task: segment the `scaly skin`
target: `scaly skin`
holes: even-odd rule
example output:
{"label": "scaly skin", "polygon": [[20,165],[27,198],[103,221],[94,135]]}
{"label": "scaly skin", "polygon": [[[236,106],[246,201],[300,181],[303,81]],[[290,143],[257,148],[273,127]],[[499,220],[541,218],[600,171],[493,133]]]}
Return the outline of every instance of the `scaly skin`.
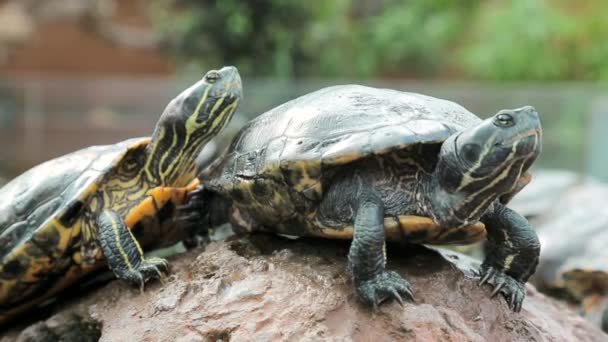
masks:
{"label": "scaly skin", "polygon": [[[28,172],[0,190],[0,195],[15,199],[15,204],[0,201],[0,320],[0,325],[64,289],[87,274],[108,264],[117,277],[141,288],[147,279],[162,277],[168,270],[167,261],[158,259],[146,259],[143,254],[143,248],[176,242],[188,236],[187,228],[175,226],[172,221],[176,208],[184,203],[188,194],[195,186],[196,158],[205,144],[229,122],[242,96],[242,86],[238,71],[233,67],[226,67],[220,70],[208,72],[203,79],[184,91],[171,101],[159,119],[152,137],[128,141],[105,147],[94,147],[55,159]],[[65,179],[51,177],[56,167],[66,168]],[[18,236],[33,231],[31,238],[22,241]]]}
{"label": "scaly skin", "polygon": [[[540,152],[541,128],[538,115],[532,107],[501,111],[489,119],[477,122],[459,107],[437,100],[438,106],[426,97],[362,87],[345,86],[322,89],[267,112],[251,122],[238,134],[230,149],[201,175],[202,187],[192,199],[191,211],[199,211],[203,227],[208,228],[229,221],[237,232],[266,231],[289,235],[353,239],[348,257],[349,267],[356,290],[365,303],[377,307],[382,300],[392,298],[402,302],[402,296],[413,297],[409,282],[396,273],[385,269],[384,239],[431,244],[473,243],[487,237],[492,247],[480,270],[481,284],[491,283],[494,294],[501,293],[513,311],[520,311],[525,295],[524,284],[535,270],[539,253],[538,238],[526,220],[501,204],[526,185],[523,176]],[[466,121],[469,126],[445,138],[446,127],[437,128],[438,124],[456,125]],[[445,119],[449,112],[457,119]],[[197,214],[188,214],[190,220]]]}

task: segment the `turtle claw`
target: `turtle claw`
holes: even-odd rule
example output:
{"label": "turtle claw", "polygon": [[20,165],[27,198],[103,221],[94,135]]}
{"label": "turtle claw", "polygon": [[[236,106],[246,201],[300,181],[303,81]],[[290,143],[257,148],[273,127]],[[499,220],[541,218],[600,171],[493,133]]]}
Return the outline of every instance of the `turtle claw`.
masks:
{"label": "turtle claw", "polygon": [[525,296],[525,284],[518,280],[493,267],[483,267],[481,271],[482,278],[479,283],[479,286],[487,283],[493,286],[493,290],[490,297],[494,297],[499,293],[501,293],[507,302],[509,308],[515,312],[520,312],[522,307]]}
{"label": "turtle claw", "polygon": [[504,285],[505,284],[503,281],[502,283],[496,284],[491,294],[491,297],[494,298],[500,291]]}
{"label": "turtle claw", "polygon": [[374,311],[376,311],[379,304],[388,299],[395,299],[402,307],[404,303],[402,295],[413,301],[413,293],[410,284],[398,274],[393,271],[384,271],[372,279],[361,282],[357,287],[357,291],[359,295],[365,303],[373,307]]}
{"label": "turtle claw", "polygon": [[493,268],[490,268],[490,270],[482,276],[482,277],[478,285],[481,286],[485,283],[492,277],[493,273]]}
{"label": "turtle claw", "polygon": [[404,304],[403,300],[398,291],[394,289],[390,289],[390,293],[393,298],[394,298],[403,308]]}
{"label": "turtle claw", "polygon": [[[188,213],[183,211],[174,220],[174,224],[189,232],[189,236],[182,241],[186,248],[193,248],[207,245],[210,241],[209,231],[205,226],[203,222],[203,214],[199,211],[195,211]],[[179,211],[184,210],[180,208]]]}
{"label": "turtle claw", "polygon": [[187,211],[191,209],[185,209],[185,206],[182,206],[177,209],[180,211],[185,212],[183,215],[178,215],[178,217],[174,219],[174,223],[178,225],[188,224],[189,225],[193,225],[201,222],[202,218],[202,214],[195,212],[187,212]]}
{"label": "turtle claw", "polygon": [[173,221],[174,224],[190,232],[191,236],[183,241],[187,248],[199,247],[209,242],[209,233],[205,224],[205,216],[204,201],[203,197],[205,188],[202,186],[198,186],[197,188],[189,193],[185,204],[177,207],[177,213]]}
{"label": "turtle claw", "polygon": [[138,287],[143,294],[145,283],[151,279],[159,279],[162,283],[169,271],[169,264],[165,259],[157,258],[147,258],[140,265],[132,270],[127,271],[124,275],[124,279],[133,285]]}
{"label": "turtle claw", "polygon": [[145,282],[143,277],[141,274],[137,273],[133,275],[131,282],[138,286],[141,295],[142,294],[144,293],[144,286]]}
{"label": "turtle claw", "polygon": [[192,197],[199,196],[204,192],[205,188],[204,186],[199,184],[194,190],[189,193],[189,198],[191,199]]}
{"label": "turtle claw", "polygon": [[180,206],[178,206],[178,210],[183,211],[191,211],[199,209],[202,200],[202,196],[204,192],[205,188],[201,185],[199,185],[196,189],[188,193],[186,200],[186,204],[184,204]]}

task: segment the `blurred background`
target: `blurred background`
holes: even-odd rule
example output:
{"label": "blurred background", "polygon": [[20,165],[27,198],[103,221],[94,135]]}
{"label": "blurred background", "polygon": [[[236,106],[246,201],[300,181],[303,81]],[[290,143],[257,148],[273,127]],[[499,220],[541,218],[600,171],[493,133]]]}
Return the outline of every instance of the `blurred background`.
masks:
{"label": "blurred background", "polygon": [[358,83],[408,90],[453,100],[482,116],[491,115],[500,109],[531,104],[540,111],[545,129],[545,149],[538,166],[566,169],[608,180],[608,154],[604,152],[608,129],[608,99],[604,84],[608,79],[608,22],[603,14],[608,13],[608,2],[602,0],[579,2],[552,0],[477,1],[375,0],[298,1],[270,0],[241,1],[181,0],[0,0],[0,177],[9,178],[42,161],[93,144],[106,144],[130,137],[148,135],[167,102],[182,89],[202,76],[206,70],[229,64],[238,66],[244,78],[245,100],[225,137],[233,133],[244,121],[294,97],[325,86],[344,83]]}
{"label": "blurred background", "polygon": [[[218,151],[247,120],[294,97],[329,85],[355,83],[412,91],[455,101],[484,118],[502,109],[532,104],[540,112],[544,130],[544,151],[535,166],[535,181],[511,204],[537,226],[543,247],[536,285],[541,288],[567,288],[579,302],[598,301],[588,294],[604,296],[605,305],[584,306],[583,314],[599,326],[602,314],[608,318],[608,271],[600,258],[608,249],[608,186],[600,181],[608,181],[608,53],[608,1],[524,0],[435,0],[363,0],[305,1],[271,0],[0,0],[0,184],[42,161],[94,144],[109,144],[131,137],[151,135],[157,119],[168,101],[210,69],[236,64],[244,79],[245,98],[230,125],[206,152],[207,157]],[[565,284],[562,273],[572,270],[596,269],[600,280],[591,279],[587,272],[578,272],[581,284],[596,284],[583,294],[574,289],[589,288],[575,283]],[[569,264],[582,259],[582,268]]]}

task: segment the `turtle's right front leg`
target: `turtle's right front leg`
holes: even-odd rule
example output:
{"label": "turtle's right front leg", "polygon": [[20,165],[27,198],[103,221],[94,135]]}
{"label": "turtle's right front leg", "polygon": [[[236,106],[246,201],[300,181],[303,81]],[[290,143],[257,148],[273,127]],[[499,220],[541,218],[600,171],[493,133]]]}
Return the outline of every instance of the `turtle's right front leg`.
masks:
{"label": "turtle's right front leg", "polygon": [[97,217],[98,233],[98,238],[108,264],[110,268],[117,277],[139,287],[143,290],[144,283],[151,278],[161,278],[168,273],[168,262],[160,258],[144,258],[143,251],[133,235],[119,215],[114,210],[106,209]]}
{"label": "turtle's right front leg", "polygon": [[413,300],[413,295],[410,284],[397,273],[385,269],[386,258],[385,251],[384,211],[382,202],[373,195],[361,197],[355,218],[354,227],[354,235],[348,256],[349,267],[358,295],[368,304],[376,308],[383,300],[394,298],[402,305],[402,294]]}

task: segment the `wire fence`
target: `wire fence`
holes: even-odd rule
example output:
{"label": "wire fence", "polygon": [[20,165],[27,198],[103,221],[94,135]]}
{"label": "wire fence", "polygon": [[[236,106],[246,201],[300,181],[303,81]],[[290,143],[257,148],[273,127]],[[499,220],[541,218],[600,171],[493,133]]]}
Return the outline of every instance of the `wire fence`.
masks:
{"label": "wire fence", "polygon": [[[157,119],[169,100],[196,79],[159,79],[157,78],[133,79],[33,79],[0,80],[0,173],[9,178],[38,163],[89,145],[108,144],[131,137],[150,135]],[[608,142],[608,98],[602,88],[586,84],[488,84],[482,83],[387,81],[317,80],[287,81],[268,79],[245,80],[245,98],[228,129],[221,135],[219,141],[224,142],[249,119],[285,101],[322,87],[338,84],[355,83],[418,92],[455,101],[484,118],[502,109],[518,107],[528,104],[535,106],[540,113],[544,129],[544,150],[537,164],[542,167],[567,169],[596,176],[608,181],[608,155],[604,147]]]}

